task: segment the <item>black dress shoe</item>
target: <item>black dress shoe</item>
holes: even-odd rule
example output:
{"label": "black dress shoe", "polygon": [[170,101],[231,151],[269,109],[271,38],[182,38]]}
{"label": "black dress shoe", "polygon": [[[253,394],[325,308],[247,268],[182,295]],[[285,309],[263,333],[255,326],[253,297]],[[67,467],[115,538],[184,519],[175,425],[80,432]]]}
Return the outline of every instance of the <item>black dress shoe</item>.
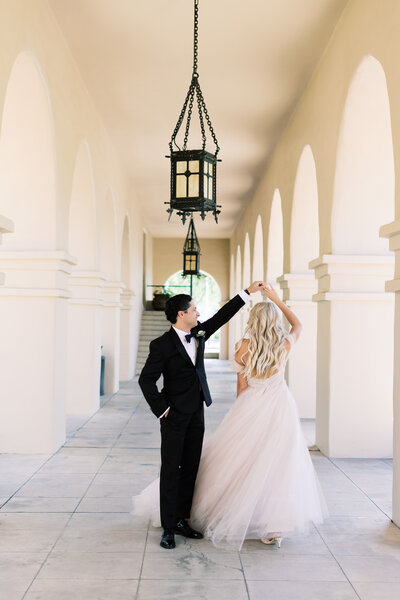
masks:
{"label": "black dress shoe", "polygon": [[160,546],[166,549],[171,549],[175,548],[175,544],[174,531],[173,529],[165,529],[161,539]]}
{"label": "black dress shoe", "polygon": [[188,538],[197,539],[202,539],[203,537],[202,533],[199,532],[190,527],[186,520],[182,519],[176,525],[174,529],[175,534],[181,535]]}

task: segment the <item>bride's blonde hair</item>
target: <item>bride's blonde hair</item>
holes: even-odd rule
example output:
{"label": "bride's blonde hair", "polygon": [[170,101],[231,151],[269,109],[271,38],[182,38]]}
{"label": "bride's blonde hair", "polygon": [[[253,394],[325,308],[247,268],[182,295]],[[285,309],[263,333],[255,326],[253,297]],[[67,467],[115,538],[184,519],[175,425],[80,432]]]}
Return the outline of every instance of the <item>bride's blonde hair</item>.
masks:
{"label": "bride's blonde hair", "polygon": [[273,371],[281,366],[286,355],[285,342],[288,336],[288,332],[283,327],[280,314],[277,308],[273,302],[259,302],[253,306],[250,312],[249,317],[243,338],[249,340],[247,352],[242,357],[246,359],[244,373],[245,377],[254,377],[263,379],[269,377]]}

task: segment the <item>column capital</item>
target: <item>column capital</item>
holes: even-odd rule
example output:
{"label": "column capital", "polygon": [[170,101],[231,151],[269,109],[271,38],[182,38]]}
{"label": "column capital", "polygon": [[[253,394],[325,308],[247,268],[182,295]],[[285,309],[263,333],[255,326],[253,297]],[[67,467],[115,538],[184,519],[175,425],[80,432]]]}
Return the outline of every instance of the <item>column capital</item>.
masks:
{"label": "column capital", "polygon": [[119,281],[108,281],[106,280],[102,289],[103,303],[105,307],[121,307],[121,294],[125,288],[125,284]]}
{"label": "column capital", "polygon": [[314,269],[316,278],[318,282],[318,293],[313,296],[314,301],[338,300],[347,301],[381,301],[390,302],[394,299],[385,292],[385,283],[393,276],[394,264],[394,256],[386,255],[339,255],[327,254],[319,257],[309,263],[310,268]]}
{"label": "column capital", "polygon": [[72,296],[69,302],[70,304],[89,305],[102,305],[102,291],[105,281],[105,277],[98,271],[85,271],[73,270],[69,280]]}
{"label": "column capital", "polygon": [[121,302],[121,310],[132,310],[134,303],[135,292],[128,288],[124,288],[126,289],[123,289],[120,296]]}
{"label": "column capital", "polygon": [[278,282],[282,291],[283,301],[287,302],[288,306],[295,305],[312,305],[312,296],[317,292],[317,284],[314,273],[310,272],[306,272],[304,273],[286,273],[277,278],[277,282]]}
{"label": "column capital", "polygon": [[15,232],[14,231],[14,222],[2,215],[0,215],[0,243],[1,241],[2,234]]}
{"label": "column capital", "polygon": [[0,269],[5,272],[7,279],[7,286],[0,290],[0,296],[24,296],[69,298],[68,280],[75,262],[74,258],[65,251],[30,251],[26,250],[14,251],[0,251]]}

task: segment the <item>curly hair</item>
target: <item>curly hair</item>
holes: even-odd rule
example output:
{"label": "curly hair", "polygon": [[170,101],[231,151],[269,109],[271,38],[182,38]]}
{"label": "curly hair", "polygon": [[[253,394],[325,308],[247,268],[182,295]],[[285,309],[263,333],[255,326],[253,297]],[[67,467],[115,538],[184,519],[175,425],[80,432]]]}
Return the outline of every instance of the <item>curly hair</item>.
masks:
{"label": "curly hair", "polygon": [[244,373],[245,377],[253,377],[263,379],[270,377],[276,369],[282,365],[286,354],[285,342],[288,336],[288,332],[283,327],[280,314],[276,306],[273,302],[258,302],[251,310],[243,338],[249,340],[248,349],[245,355],[246,359]]}

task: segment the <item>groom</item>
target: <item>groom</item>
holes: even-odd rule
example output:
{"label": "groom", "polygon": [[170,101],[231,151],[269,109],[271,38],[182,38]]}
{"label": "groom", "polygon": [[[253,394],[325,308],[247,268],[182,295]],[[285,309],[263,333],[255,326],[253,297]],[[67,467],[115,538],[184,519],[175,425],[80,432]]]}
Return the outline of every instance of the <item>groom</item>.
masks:
{"label": "groom", "polygon": [[[204,403],[208,406],[212,403],[204,366],[204,344],[219,328],[230,320],[250,298],[250,294],[259,290],[265,284],[257,281],[230,300],[212,317],[203,323],[198,322],[199,313],[194,300],[189,295],[179,294],[167,300],[165,315],[172,325],[169,331],[151,342],[149,355],[139,378],[139,384],[145,398],[154,414],[160,419],[161,437],[160,506],[161,516],[161,523],[164,529],[160,545],[164,548],[171,549],[175,547],[175,534],[195,539],[202,539],[202,534],[192,529],[186,520],[190,515],[193,493],[201,454],[204,431]],[[155,383],[163,375],[164,388],[159,392]]]}

